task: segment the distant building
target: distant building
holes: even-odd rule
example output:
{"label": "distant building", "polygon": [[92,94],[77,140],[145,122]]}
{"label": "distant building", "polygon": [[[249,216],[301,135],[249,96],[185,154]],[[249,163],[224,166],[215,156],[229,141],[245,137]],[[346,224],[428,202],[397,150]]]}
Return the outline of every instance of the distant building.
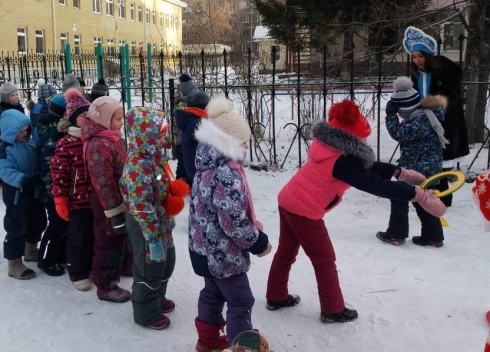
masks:
{"label": "distant building", "polygon": [[253,38],[254,44],[258,45],[258,49],[257,51],[259,67],[264,74],[272,71],[275,63],[275,71],[278,72],[287,71],[286,62],[286,46],[278,43],[270,36],[267,28],[263,26],[257,26],[255,29]]}

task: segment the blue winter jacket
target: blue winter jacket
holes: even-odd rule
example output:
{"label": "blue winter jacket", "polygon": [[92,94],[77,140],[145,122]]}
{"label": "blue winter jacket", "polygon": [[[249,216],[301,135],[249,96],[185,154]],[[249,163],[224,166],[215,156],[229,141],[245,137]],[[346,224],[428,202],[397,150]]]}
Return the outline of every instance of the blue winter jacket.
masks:
{"label": "blue winter jacket", "polygon": [[[27,116],[16,110],[12,109],[3,112],[0,121],[0,130],[2,138],[2,142],[0,145],[0,177],[4,183],[17,188],[21,188],[23,178],[27,176],[35,176],[36,172],[36,161],[35,148],[30,138],[30,132],[32,128],[30,120]],[[16,141],[17,136],[25,126],[29,126],[28,135],[26,141],[22,142]]]}
{"label": "blue winter jacket", "polygon": [[38,101],[34,106],[31,111],[30,113],[30,117],[33,129],[32,134],[32,138],[35,145],[37,145],[39,139],[38,130],[39,120],[41,116],[41,115],[48,114],[49,112],[48,105],[46,102],[42,101]]}

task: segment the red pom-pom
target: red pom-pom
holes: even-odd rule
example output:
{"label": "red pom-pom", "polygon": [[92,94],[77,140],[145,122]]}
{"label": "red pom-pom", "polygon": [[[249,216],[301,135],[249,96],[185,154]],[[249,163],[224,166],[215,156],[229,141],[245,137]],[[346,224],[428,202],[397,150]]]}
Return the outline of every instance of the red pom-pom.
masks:
{"label": "red pom-pom", "polygon": [[65,93],[65,100],[68,102],[75,98],[79,98],[83,97],[81,93],[78,89],[72,88],[70,89],[68,89]]}
{"label": "red pom-pom", "polygon": [[181,212],[185,205],[184,198],[180,196],[175,196],[169,195],[166,200],[165,207],[167,214],[171,217],[175,216]]}
{"label": "red pom-pom", "polygon": [[340,102],[333,105],[330,109],[328,115],[330,122],[334,119],[338,121],[342,125],[352,125],[356,123],[362,116],[359,107],[352,100],[348,99],[344,99],[344,100]]}
{"label": "red pom-pom", "polygon": [[190,193],[190,189],[188,184],[184,181],[180,179],[179,180],[173,181],[170,182],[170,187],[171,193],[173,196],[177,196],[184,197],[189,195]]}

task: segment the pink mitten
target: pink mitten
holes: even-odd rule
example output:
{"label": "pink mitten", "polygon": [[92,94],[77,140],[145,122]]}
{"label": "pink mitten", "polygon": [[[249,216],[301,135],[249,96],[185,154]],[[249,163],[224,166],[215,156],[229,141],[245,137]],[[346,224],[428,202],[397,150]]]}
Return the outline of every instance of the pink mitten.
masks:
{"label": "pink mitten", "polygon": [[414,170],[409,169],[409,170],[406,169],[402,167],[400,167],[400,172],[397,178],[399,182],[400,181],[403,181],[410,184],[414,185],[418,185],[422,183],[422,182],[426,180],[426,177],[420,173]]}
{"label": "pink mitten", "polygon": [[422,208],[426,211],[432,215],[436,217],[440,217],[444,214],[446,210],[446,206],[444,204],[439,198],[434,195],[433,191],[420,188],[419,186],[414,186],[416,191],[416,196],[410,201],[419,203]]}

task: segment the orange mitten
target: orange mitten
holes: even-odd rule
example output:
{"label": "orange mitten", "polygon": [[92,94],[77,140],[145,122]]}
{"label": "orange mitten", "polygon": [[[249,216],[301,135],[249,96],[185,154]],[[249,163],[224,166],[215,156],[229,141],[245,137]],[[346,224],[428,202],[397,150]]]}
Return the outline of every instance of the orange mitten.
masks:
{"label": "orange mitten", "polygon": [[54,197],[55,207],[58,214],[63,220],[68,221],[70,220],[69,217],[68,199],[65,197]]}

